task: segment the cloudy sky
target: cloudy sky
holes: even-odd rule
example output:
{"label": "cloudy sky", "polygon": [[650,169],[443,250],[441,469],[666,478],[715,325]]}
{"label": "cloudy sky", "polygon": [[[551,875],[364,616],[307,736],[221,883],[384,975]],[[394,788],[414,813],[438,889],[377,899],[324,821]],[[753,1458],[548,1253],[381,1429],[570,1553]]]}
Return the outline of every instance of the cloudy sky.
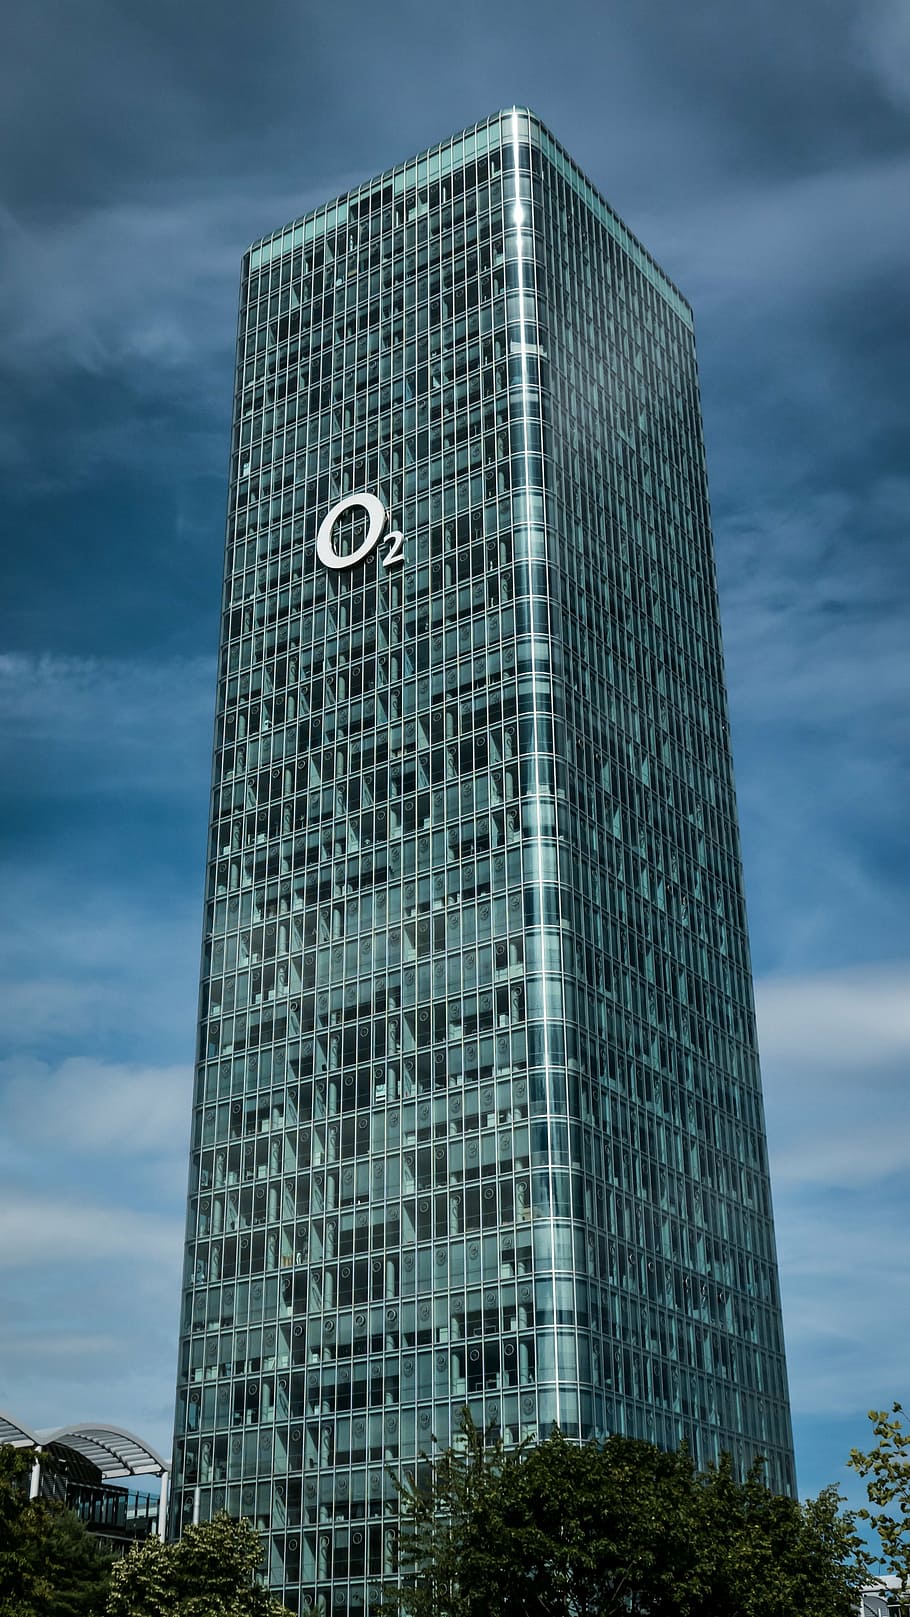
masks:
{"label": "cloudy sky", "polygon": [[204,0],[32,0],[9,13],[1,68],[0,459],[5,487],[0,708],[3,747],[0,996],[0,1405],[36,1427],[107,1416],[169,1448],[237,284],[241,252],[254,237],[505,104],[531,104],[690,297],[696,312],[764,1067],[801,1491],[841,1479],[848,1447],[866,1439],[865,1410],[907,1395],[910,988],[908,801],[907,287],[910,252],[910,15],[905,0],[685,0],[463,1],[459,4]]}

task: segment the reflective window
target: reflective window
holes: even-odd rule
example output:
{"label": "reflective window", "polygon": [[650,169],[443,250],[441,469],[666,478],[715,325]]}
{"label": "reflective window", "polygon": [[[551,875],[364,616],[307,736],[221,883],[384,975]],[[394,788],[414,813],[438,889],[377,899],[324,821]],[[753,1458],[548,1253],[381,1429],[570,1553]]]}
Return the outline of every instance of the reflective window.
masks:
{"label": "reflective window", "polygon": [[[692,328],[684,301],[543,129],[525,115],[506,115],[349,195],[254,250],[245,261],[237,373],[174,1487],[182,1519],[223,1508],[252,1517],[270,1541],[270,1580],[290,1604],[322,1595],[331,1611],[367,1611],[378,1580],[393,1571],[394,1470],[449,1439],[464,1405],[515,1443],[559,1426],[573,1438],[625,1432],[671,1446],[686,1436],[701,1464],[729,1448],[743,1466],[760,1449],[776,1486],[793,1488],[789,1419]],[[387,566],[385,541],[353,567],[327,570],[315,557],[318,524],[337,501],[362,490],[379,496],[404,539],[401,564]],[[367,515],[353,508],[337,521],[333,543],[341,555],[361,546]]]}

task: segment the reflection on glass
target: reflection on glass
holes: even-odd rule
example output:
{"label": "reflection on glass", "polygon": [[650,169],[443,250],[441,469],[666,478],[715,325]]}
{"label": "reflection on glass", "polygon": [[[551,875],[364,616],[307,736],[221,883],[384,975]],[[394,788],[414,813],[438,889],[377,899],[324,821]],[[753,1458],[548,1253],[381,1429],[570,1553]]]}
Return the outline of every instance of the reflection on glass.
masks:
{"label": "reflection on glass", "polygon": [[[728,1448],[743,1466],[760,1449],[776,1486],[793,1488],[791,1443],[691,320],[684,301],[535,119],[507,113],[260,243],[243,267],[174,1490],[178,1519],[223,1508],[250,1516],[269,1538],[269,1579],[289,1604],[322,1595],[332,1611],[366,1611],[393,1564],[394,1490],[388,1473],[449,1438],[464,1404],[515,1442],[559,1424],[573,1438],[624,1431],[673,1446],[685,1435],[701,1463]],[[381,546],[353,568],[327,571],[314,555],[317,527],[336,501],[375,492],[405,537],[401,569],[384,569]],[[359,544],[356,512],[334,530],[338,551]]]}

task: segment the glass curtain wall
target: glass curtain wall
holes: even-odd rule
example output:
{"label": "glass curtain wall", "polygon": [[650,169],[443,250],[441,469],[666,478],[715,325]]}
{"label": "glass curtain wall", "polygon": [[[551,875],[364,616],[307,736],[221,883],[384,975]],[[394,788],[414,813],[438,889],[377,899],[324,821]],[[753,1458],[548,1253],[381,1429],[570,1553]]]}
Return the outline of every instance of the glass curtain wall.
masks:
{"label": "glass curtain wall", "polygon": [[545,421],[548,559],[557,768],[559,808],[559,909],[570,1146],[568,1163],[558,1175],[551,1155],[550,1192],[580,1236],[573,1288],[566,1277],[561,1351],[571,1366],[578,1351],[581,1430],[619,1430],[672,1448],[684,1435],[702,1466],[728,1450],[744,1470],[762,1452],[771,1486],[788,1493],[795,1488],[786,1372],[696,364],[691,318],[597,218],[568,158],[542,129],[528,159],[540,287],[540,346],[546,356]]}
{"label": "glass curtain wall", "polygon": [[[462,1406],[515,1442],[551,1428],[582,1438],[620,1429],[671,1445],[687,1435],[699,1458],[769,1452],[776,1485],[792,1487],[786,1392],[690,316],[680,296],[533,117],[508,112],[260,242],[244,260],[174,1469],[175,1525],[227,1508],[267,1534],[270,1582],[289,1604],[322,1596],[329,1611],[365,1611],[394,1564],[394,1492],[389,1476],[452,1435]],[[315,554],[318,525],[340,498],[378,494],[404,544],[387,538],[351,567],[326,568]],[[337,520],[332,543],[342,557],[362,547],[366,513],[354,507]]]}

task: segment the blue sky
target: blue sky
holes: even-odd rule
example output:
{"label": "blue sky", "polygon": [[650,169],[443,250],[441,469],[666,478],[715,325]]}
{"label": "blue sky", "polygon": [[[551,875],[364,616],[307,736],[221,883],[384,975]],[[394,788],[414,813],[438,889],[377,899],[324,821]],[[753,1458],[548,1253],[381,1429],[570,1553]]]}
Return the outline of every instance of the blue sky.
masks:
{"label": "blue sky", "polygon": [[5,490],[0,662],[2,926],[0,954],[0,1404],[34,1427],[109,1417],[169,1448],[239,256],[252,238],[505,104],[531,104],[690,297],[696,312],[801,1491],[840,1479],[849,1445],[866,1441],[865,1410],[907,1396],[910,983],[908,800],[907,278],[910,253],[910,15],[903,0],[695,1],[564,0],[557,13],[535,0],[317,8],[292,0],[218,3],[34,0],[10,16],[1,71],[0,460]]}

